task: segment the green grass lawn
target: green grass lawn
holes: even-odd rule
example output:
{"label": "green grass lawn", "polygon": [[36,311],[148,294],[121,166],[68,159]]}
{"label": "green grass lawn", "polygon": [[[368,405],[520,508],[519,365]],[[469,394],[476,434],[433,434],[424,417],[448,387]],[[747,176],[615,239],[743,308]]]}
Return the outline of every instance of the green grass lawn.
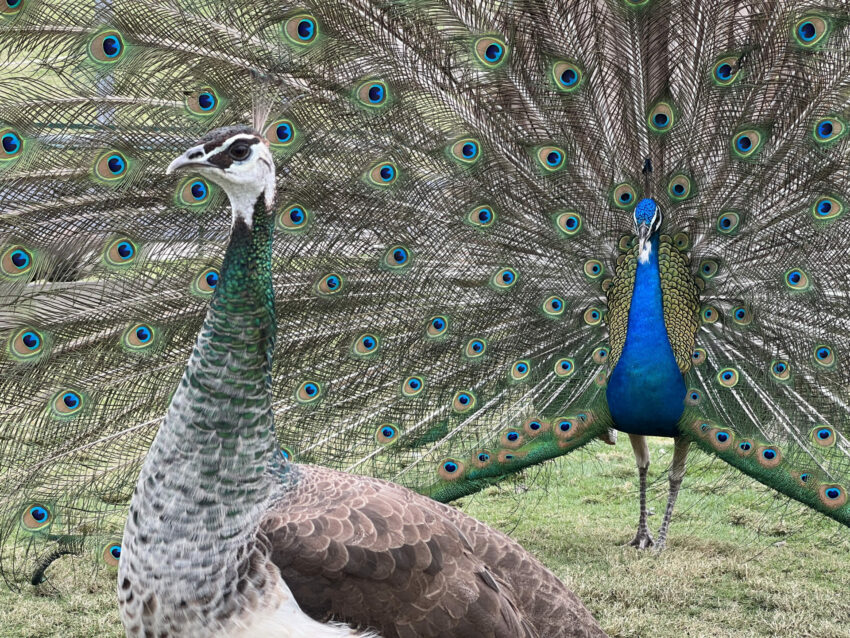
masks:
{"label": "green grass lawn", "polygon": [[[659,554],[622,547],[632,537],[637,517],[637,479],[629,444],[623,440],[615,448],[599,445],[551,464],[546,470],[528,473],[478,496],[464,499],[464,510],[511,534],[559,575],[586,603],[610,635],[621,638],[835,638],[850,637],[850,533],[836,523],[788,503],[747,478],[728,473],[726,466],[698,452],[692,453],[690,467],[672,525],[668,549]],[[65,638],[103,638],[123,635],[114,600],[114,574],[103,572],[92,582],[72,559],[62,559],[48,573],[57,593],[15,595],[0,589],[0,635],[4,638],[61,636]],[[659,525],[666,492],[665,469],[673,451],[670,442],[660,439],[652,443],[651,506],[657,513],[649,519],[654,530]]]}

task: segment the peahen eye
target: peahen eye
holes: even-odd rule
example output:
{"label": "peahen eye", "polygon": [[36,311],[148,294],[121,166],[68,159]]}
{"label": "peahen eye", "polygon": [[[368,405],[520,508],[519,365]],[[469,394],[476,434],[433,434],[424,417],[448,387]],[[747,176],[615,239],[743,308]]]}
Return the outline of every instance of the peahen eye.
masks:
{"label": "peahen eye", "polygon": [[228,151],[230,156],[237,161],[242,161],[248,158],[251,152],[251,146],[245,143],[236,142],[229,147]]}

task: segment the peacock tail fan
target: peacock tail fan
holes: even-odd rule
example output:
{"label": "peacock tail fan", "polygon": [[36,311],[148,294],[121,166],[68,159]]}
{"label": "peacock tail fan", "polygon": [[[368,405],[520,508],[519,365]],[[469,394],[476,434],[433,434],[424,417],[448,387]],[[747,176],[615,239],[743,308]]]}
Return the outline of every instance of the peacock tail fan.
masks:
{"label": "peacock tail fan", "polygon": [[698,0],[308,2],[138,1],[93,3],[20,1],[0,10],[0,141],[0,548],[0,571],[13,586],[43,577],[51,560],[70,552],[112,566],[127,504],[142,461],[184,367],[218,276],[231,219],[223,193],[200,177],[174,179],[163,174],[171,159],[210,129],[249,122],[258,93],[271,109],[262,128],[278,162],[274,286],[279,327],[273,373],[276,432],[286,457],[394,480],[443,501],[456,498],[609,434],[611,420],[604,393],[619,319],[606,313],[611,295],[632,295],[613,280],[614,270],[634,256],[632,210],[641,196],[653,196],[665,212],[668,285],[693,278],[700,284],[698,307],[664,315],[673,335],[680,319],[698,326],[695,350],[678,361],[694,393],[682,431],[735,467],[843,522],[849,522],[848,369],[847,127],[850,42],[842,3]]}

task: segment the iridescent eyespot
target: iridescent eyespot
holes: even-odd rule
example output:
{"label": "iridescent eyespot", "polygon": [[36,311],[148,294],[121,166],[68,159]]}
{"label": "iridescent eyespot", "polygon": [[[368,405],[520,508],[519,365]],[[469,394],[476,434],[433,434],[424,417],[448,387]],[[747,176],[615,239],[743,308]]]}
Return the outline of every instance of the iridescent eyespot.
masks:
{"label": "iridescent eyespot", "polygon": [[819,221],[828,221],[836,219],[843,214],[844,207],[842,202],[834,197],[824,196],[817,199],[812,208],[812,213],[815,219]]}
{"label": "iridescent eyespot", "polygon": [[771,468],[775,467],[781,463],[782,457],[781,453],[777,448],[770,446],[765,446],[757,448],[756,452],[756,459],[760,465],[767,468]]}
{"label": "iridescent eyespot", "polygon": [[460,413],[464,413],[468,412],[474,408],[477,402],[474,394],[468,390],[463,390],[455,393],[452,402],[452,407],[455,412]]}
{"label": "iridescent eyespot", "polygon": [[210,188],[205,180],[198,178],[192,178],[183,183],[178,190],[178,199],[181,204],[189,206],[197,206],[205,204],[208,200],[210,195]]}
{"label": "iridescent eyespot", "polygon": [[783,360],[774,360],[771,364],[771,373],[776,380],[784,381],[790,378],[791,371],[788,362]]}
{"label": "iridescent eyespot", "polygon": [[816,15],[802,17],[795,25],[794,30],[794,35],[798,44],[806,48],[811,48],[822,42],[829,33],[830,29],[830,23],[826,18]]}
{"label": "iridescent eyespot", "polygon": [[437,338],[445,335],[449,325],[448,317],[442,315],[438,315],[429,319],[426,329],[426,336],[430,338]]}
{"label": "iridescent eyespot", "polygon": [[545,314],[554,317],[562,316],[565,310],[566,306],[565,302],[561,297],[553,295],[544,300],[542,307]]}
{"label": "iridescent eyespot", "polygon": [[398,439],[399,430],[396,425],[388,423],[384,423],[377,428],[375,435],[375,439],[379,444],[386,445],[393,442]]}
{"label": "iridescent eyespot", "polygon": [[520,360],[512,363],[510,370],[510,376],[513,381],[520,381],[526,379],[531,371],[530,361],[526,360]]}
{"label": "iridescent eyespot", "polygon": [[309,380],[301,383],[295,390],[295,397],[296,401],[302,404],[311,403],[319,399],[322,394],[323,389],[321,384],[316,381]]}
{"label": "iridescent eyespot", "polygon": [[722,58],[715,63],[712,72],[715,83],[720,86],[728,86],[732,84],[738,79],[740,70],[740,62],[739,58],[732,56],[728,56]]}
{"label": "iridescent eyespot", "polygon": [[555,421],[553,430],[556,437],[562,440],[567,440],[573,438],[578,433],[579,429],[577,426],[578,421],[571,417],[561,417]]}
{"label": "iridescent eyespot", "polygon": [[297,130],[295,125],[290,119],[278,119],[270,124],[265,130],[264,136],[272,148],[276,148],[280,149],[292,146],[297,137]]}
{"label": "iridescent eyespot", "polygon": [[562,235],[569,236],[573,236],[580,231],[582,224],[582,218],[578,213],[572,212],[565,212],[556,215],[555,220],[555,225]]}
{"label": "iridescent eyespot", "polygon": [[569,93],[578,89],[582,82],[583,76],[582,70],[576,65],[571,62],[565,61],[558,61],[552,67],[552,77],[556,88],[562,92]]}
{"label": "iridescent eyespot", "polygon": [[305,46],[314,43],[318,35],[319,31],[318,24],[313,16],[309,14],[300,14],[292,17],[287,20],[284,26],[284,32],[289,41],[297,45]]}
{"label": "iridescent eyespot", "polygon": [[102,561],[111,567],[117,568],[121,557],[122,549],[121,543],[117,541],[113,541],[104,546],[101,553],[101,557]]}
{"label": "iridescent eyespot", "polygon": [[511,288],[518,282],[518,276],[517,271],[509,267],[504,267],[495,272],[491,278],[490,282],[492,286],[499,290],[506,290]]}
{"label": "iridescent eyespot", "polygon": [[407,397],[412,397],[421,393],[425,385],[423,378],[419,376],[411,376],[402,381],[402,394]]}
{"label": "iridescent eyespot", "polygon": [[818,144],[827,145],[838,140],[846,134],[847,130],[847,125],[843,120],[837,117],[825,117],[816,121],[813,127],[813,135],[814,139]]}
{"label": "iridescent eyespot", "polygon": [[674,245],[678,250],[683,251],[687,249],[690,245],[689,240],[689,236],[685,233],[681,232],[674,235],[673,240]]}
{"label": "iridescent eyespot", "polygon": [[24,5],[24,0],[5,0],[5,2],[0,4],[0,16],[10,16],[16,14],[21,10]]}
{"label": "iridescent eyespot", "polygon": [[339,293],[344,287],[345,281],[342,276],[336,273],[329,273],[318,280],[314,286],[315,292],[322,296],[329,296]]}
{"label": "iridescent eyespot", "polygon": [[28,327],[19,330],[11,336],[8,347],[9,352],[14,359],[20,361],[31,361],[36,359],[46,351],[46,345],[45,338],[42,332],[33,328]]}
{"label": "iridescent eyespot", "polygon": [[358,357],[365,357],[377,354],[380,348],[380,340],[376,335],[369,333],[356,337],[352,344],[352,353]]}
{"label": "iridescent eyespot", "polygon": [[393,183],[397,178],[397,171],[395,165],[390,162],[383,162],[374,166],[368,173],[368,180],[374,185],[380,187],[386,187]]}
{"label": "iridescent eyespot", "polygon": [[575,371],[574,361],[570,358],[561,358],[554,363],[554,370],[555,374],[560,377],[567,377],[572,375]]}
{"label": "iridescent eyespot", "polygon": [[54,416],[61,417],[69,417],[78,414],[84,405],[84,398],[79,392],[72,390],[63,390],[56,394],[52,400],[50,406]]}
{"label": "iridescent eyespot", "polygon": [[830,426],[821,425],[823,426],[818,426],[812,429],[810,433],[810,439],[817,445],[821,447],[831,447],[835,445],[837,438],[834,430]]}
{"label": "iridescent eyespot", "polygon": [[600,324],[603,318],[603,312],[599,308],[595,307],[590,307],[585,311],[583,316],[584,320],[588,325],[595,326]]}
{"label": "iridescent eyespot", "polygon": [[703,322],[711,324],[716,322],[719,318],[719,314],[717,310],[712,306],[705,306],[701,312],[701,317]]}
{"label": "iridescent eyespot", "polygon": [[564,167],[566,155],[562,148],[554,146],[544,146],[536,149],[536,157],[541,167],[548,172],[554,172]]}
{"label": "iridescent eyespot", "polygon": [[449,147],[448,152],[451,158],[463,164],[474,164],[480,157],[481,149],[479,140],[471,138],[465,138],[455,142]]}
{"label": "iridescent eyespot", "polygon": [[675,122],[675,117],[673,108],[668,102],[659,102],[649,113],[647,119],[648,124],[651,130],[657,133],[666,133],[672,128]]}
{"label": "iridescent eyespot", "polygon": [[21,518],[21,523],[24,529],[31,531],[36,531],[44,529],[50,526],[53,521],[53,516],[50,508],[43,504],[35,503],[27,506],[22,513]]}
{"label": "iridescent eyespot", "polygon": [[479,62],[488,68],[495,68],[501,66],[506,60],[508,56],[508,48],[504,41],[498,38],[490,36],[486,36],[477,39],[474,43],[474,53]]}
{"label": "iridescent eyespot", "polygon": [[283,462],[290,462],[294,459],[294,455],[293,451],[289,448],[285,446],[281,446],[280,451]]}
{"label": "iridescent eyespot", "polygon": [[623,183],[614,187],[612,196],[614,205],[619,208],[624,209],[629,209],[633,207],[636,202],[636,191],[629,183]]}
{"label": "iridescent eyespot", "polygon": [[104,252],[104,259],[106,263],[112,266],[124,266],[134,262],[138,253],[137,247],[133,241],[127,238],[119,238],[108,244]]}
{"label": "iridescent eyespot", "polygon": [[501,441],[501,446],[511,449],[517,449],[525,442],[521,434],[514,429],[503,434]]}
{"label": "iridescent eyespot", "polygon": [[723,386],[729,388],[734,387],[739,381],[739,372],[733,368],[724,368],[718,372],[717,377],[718,382]]}
{"label": "iridescent eyespot", "polygon": [[15,278],[24,275],[32,269],[34,262],[32,253],[24,247],[18,245],[14,245],[4,251],[0,257],[0,272],[10,278]]}
{"label": "iridescent eyespot", "polygon": [[394,270],[402,269],[408,267],[412,262],[412,255],[408,248],[401,245],[396,245],[389,248],[386,252],[382,260],[382,266]]}
{"label": "iridescent eyespot", "polygon": [[713,429],[709,434],[709,439],[713,447],[719,451],[723,451],[731,448],[734,443],[734,434],[727,429]]}
{"label": "iridescent eyespot", "polygon": [[752,313],[746,306],[738,306],[732,310],[732,318],[734,323],[742,326],[749,325],[752,321]]}
{"label": "iridescent eyespot", "polygon": [[717,261],[710,259],[705,259],[700,263],[699,270],[699,274],[702,278],[706,279],[710,279],[714,277],[717,273],[719,269],[719,265]]}
{"label": "iridescent eyespot", "polygon": [[619,238],[618,244],[618,248],[620,252],[624,253],[628,253],[632,249],[636,242],[637,237],[630,235],[624,235]]}
{"label": "iridescent eyespot", "polygon": [[466,223],[475,227],[482,228],[488,228],[492,226],[496,219],[496,214],[494,209],[490,206],[485,205],[483,206],[479,206],[470,211],[465,218]]}
{"label": "iridescent eyespot", "polygon": [[828,346],[822,344],[816,346],[813,353],[815,363],[824,368],[833,368],[836,362],[836,357],[832,349]]}
{"label": "iridescent eyespot", "polygon": [[472,462],[473,465],[478,468],[483,468],[487,466],[491,463],[492,459],[492,453],[488,450],[481,450],[473,455]]}
{"label": "iridescent eyespot", "polygon": [[537,418],[532,418],[525,421],[523,425],[523,429],[526,435],[534,437],[549,430],[549,424]]}
{"label": "iridescent eyespot", "polygon": [[88,49],[89,54],[95,61],[106,63],[112,63],[120,59],[125,52],[125,48],[121,34],[116,31],[107,31],[99,34],[90,41]]}
{"label": "iridescent eyespot", "polygon": [[698,390],[694,389],[688,390],[686,395],[685,402],[687,405],[692,406],[698,405],[701,401],[701,394]]}
{"label": "iridescent eyespot", "polygon": [[478,358],[484,355],[488,346],[484,339],[474,338],[467,342],[463,349],[464,355],[468,358],[473,359]]}
{"label": "iridescent eyespot", "polygon": [[129,350],[135,352],[145,351],[155,344],[156,331],[153,327],[147,324],[139,323],[134,323],[123,333],[122,340],[122,345]]}
{"label": "iridescent eyespot", "polygon": [[355,94],[360,104],[370,108],[376,108],[384,106],[387,102],[388,98],[388,91],[387,86],[383,81],[377,80],[370,80],[362,83],[357,87]]}
{"label": "iridescent eyespot", "polygon": [[672,177],[668,185],[668,195],[675,201],[681,201],[686,199],[691,196],[692,184],[690,178],[686,175],[682,174],[678,174]]}
{"label": "iridescent eyespot", "polygon": [[23,148],[23,142],[21,137],[13,130],[8,128],[0,130],[0,161],[10,160],[14,159],[20,155]]}
{"label": "iridescent eyespot", "polygon": [[716,225],[718,232],[725,234],[731,234],[738,230],[740,223],[740,215],[735,212],[730,211],[721,213],[718,217]]}
{"label": "iridescent eyespot", "polygon": [[761,147],[763,142],[762,133],[754,129],[749,129],[736,134],[732,139],[732,146],[733,154],[739,158],[743,159],[752,158]]}
{"label": "iridescent eyespot", "polygon": [[191,93],[187,93],[185,99],[185,106],[190,113],[197,115],[207,116],[215,113],[219,104],[219,100],[215,91],[208,87]]}
{"label": "iridescent eyespot", "polygon": [[464,464],[454,459],[446,459],[440,462],[438,474],[443,480],[452,481],[460,479],[463,475],[464,471]]}
{"label": "iridescent eyespot", "polygon": [[306,208],[299,204],[290,204],[279,213],[277,217],[277,227],[285,231],[302,231],[306,229],[311,219],[311,212]]}
{"label": "iridescent eyespot", "polygon": [[798,291],[802,291],[807,290],[810,286],[810,280],[807,274],[800,269],[797,268],[786,271],[784,278],[786,285],[793,290]]}
{"label": "iridescent eyespot", "polygon": [[194,293],[201,295],[208,295],[212,293],[218,285],[220,277],[218,269],[212,268],[207,268],[198,275],[193,284],[192,288]]}
{"label": "iridescent eyespot", "polygon": [[94,166],[94,172],[97,177],[103,180],[110,181],[118,180],[126,175],[128,168],[128,161],[122,153],[115,151],[110,151],[99,157]]}
{"label": "iridescent eyespot", "polygon": [[819,487],[818,492],[821,502],[827,507],[831,509],[842,507],[847,503],[847,495],[845,490],[842,486],[835,484],[828,484]]}
{"label": "iridescent eyespot", "polygon": [[584,267],[584,274],[588,277],[592,279],[596,279],[604,274],[604,269],[603,265],[601,261],[594,259],[592,259],[585,262]]}
{"label": "iridescent eyespot", "polygon": [[707,355],[705,350],[701,348],[696,348],[692,354],[692,361],[693,365],[698,366],[705,362]]}

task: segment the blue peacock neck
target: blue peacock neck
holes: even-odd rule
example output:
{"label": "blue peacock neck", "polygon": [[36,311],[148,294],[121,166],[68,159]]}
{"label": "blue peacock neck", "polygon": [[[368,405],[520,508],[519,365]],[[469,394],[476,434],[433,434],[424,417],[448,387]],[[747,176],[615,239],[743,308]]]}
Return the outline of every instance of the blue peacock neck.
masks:
{"label": "blue peacock neck", "polygon": [[664,320],[663,303],[658,255],[659,236],[656,232],[650,239],[650,253],[647,262],[638,262],[629,312],[626,338],[622,353],[609,379],[606,394],[609,409],[617,429],[634,434],[664,436],[678,436],[677,423],[683,412],[686,387],[671,346]]}

